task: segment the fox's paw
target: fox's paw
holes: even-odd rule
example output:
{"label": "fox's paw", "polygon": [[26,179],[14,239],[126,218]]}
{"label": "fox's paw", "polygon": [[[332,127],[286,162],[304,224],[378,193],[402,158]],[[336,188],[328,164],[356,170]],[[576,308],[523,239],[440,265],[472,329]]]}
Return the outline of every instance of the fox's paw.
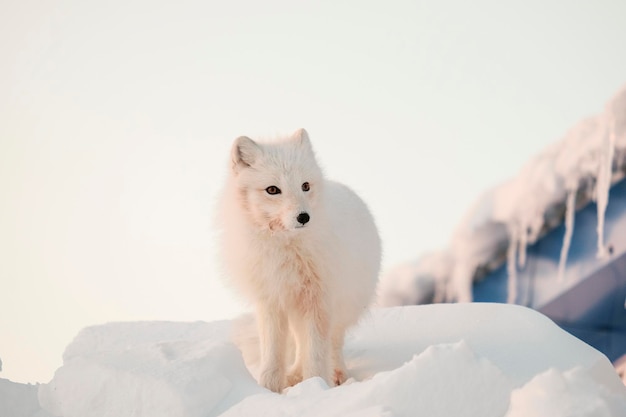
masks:
{"label": "fox's paw", "polygon": [[347,374],[345,370],[343,369],[335,368],[333,372],[333,383],[337,386],[343,384],[347,379]]}
{"label": "fox's paw", "polygon": [[289,372],[287,376],[287,385],[290,386],[294,386],[303,381],[302,370],[294,367]]}
{"label": "fox's paw", "polygon": [[260,376],[259,380],[259,384],[264,387],[274,392],[279,393],[285,388],[284,377],[283,372],[278,369],[269,369],[263,371]]}

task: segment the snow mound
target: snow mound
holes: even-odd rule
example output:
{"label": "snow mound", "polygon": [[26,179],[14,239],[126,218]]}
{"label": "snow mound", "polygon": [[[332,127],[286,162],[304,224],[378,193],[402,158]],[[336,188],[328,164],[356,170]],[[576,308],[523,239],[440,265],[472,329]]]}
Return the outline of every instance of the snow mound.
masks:
{"label": "snow mound", "polygon": [[43,407],[55,415],[64,417],[81,416],[166,416],[205,417],[210,409],[213,415],[217,415],[246,396],[264,391],[249,377],[238,350],[230,341],[230,322],[199,323],[140,322],[135,323],[116,323],[88,328],[82,331],[68,347],[64,355],[64,364],[55,374],[53,380],[39,390],[39,400]]}
{"label": "snow mound", "polygon": [[609,396],[603,400],[598,399],[597,392],[604,392],[605,388],[597,384],[593,379],[588,377],[586,369],[576,368],[566,372],[561,372],[551,369],[537,376],[523,387],[514,391],[511,396],[511,410],[506,417],[549,416],[604,416],[623,415],[625,410],[623,400],[616,397]]}
{"label": "snow mound", "polygon": [[5,417],[52,417],[48,413],[41,409],[37,397],[38,386],[36,385],[15,383],[8,380],[0,378],[0,416]]}
{"label": "snow mound", "polygon": [[541,314],[519,306],[491,304],[435,305],[375,309],[347,336],[345,352],[351,379],[341,387],[329,388],[319,377],[306,380],[280,395],[261,388],[247,370],[239,351],[230,339],[230,322],[198,323],[173,323],[149,322],[108,324],[84,329],[67,348],[62,366],[49,384],[40,386],[39,397],[42,407],[54,415],[66,417],[127,416],[145,417],[242,416],[383,416],[428,415],[432,417],[457,415],[483,417],[494,416],[626,416],[626,389],[605,356],[563,331]]}

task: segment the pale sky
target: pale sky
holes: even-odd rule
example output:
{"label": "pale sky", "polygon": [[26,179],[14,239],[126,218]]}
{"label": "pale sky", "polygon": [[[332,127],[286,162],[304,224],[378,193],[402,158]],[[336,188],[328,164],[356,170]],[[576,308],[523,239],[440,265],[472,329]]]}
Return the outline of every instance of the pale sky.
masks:
{"label": "pale sky", "polygon": [[626,3],[622,1],[398,1],[394,2],[192,1],[19,1],[0,2],[0,319],[1,377],[20,382],[48,382],[61,363],[63,350],[82,327],[112,321],[144,320],[207,321],[233,317],[243,309],[222,286],[213,253],[212,214],[232,140],[238,136],[272,136],[306,127],[327,175],[353,187],[368,203],[378,223],[384,246],[384,268],[447,245],[453,228],[480,193],[515,174],[531,156],[558,139],[581,118],[601,111],[606,101],[626,83]]}

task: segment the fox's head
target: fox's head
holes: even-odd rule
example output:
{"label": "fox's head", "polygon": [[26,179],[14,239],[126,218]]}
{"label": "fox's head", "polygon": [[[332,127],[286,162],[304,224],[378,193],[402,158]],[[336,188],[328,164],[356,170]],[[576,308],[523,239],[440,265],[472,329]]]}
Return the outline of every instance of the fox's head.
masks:
{"label": "fox's head", "polygon": [[233,145],[231,153],[232,164],[231,169],[241,206],[249,222],[257,228],[274,232],[291,231],[308,227],[316,221],[316,209],[322,192],[323,182],[322,173],[317,163],[307,132],[303,129],[300,129],[286,139],[270,143],[258,143],[247,137],[243,136],[236,139]]}

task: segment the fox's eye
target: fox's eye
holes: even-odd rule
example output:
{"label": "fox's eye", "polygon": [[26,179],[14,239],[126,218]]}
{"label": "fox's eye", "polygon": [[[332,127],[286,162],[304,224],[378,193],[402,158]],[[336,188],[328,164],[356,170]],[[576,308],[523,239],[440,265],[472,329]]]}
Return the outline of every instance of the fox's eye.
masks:
{"label": "fox's eye", "polygon": [[304,182],[302,185],[302,190],[306,192],[310,190],[310,184],[308,182]]}
{"label": "fox's eye", "polygon": [[270,186],[265,189],[265,190],[268,194],[273,195],[280,194],[281,192],[281,191],[278,187],[274,186]]}

